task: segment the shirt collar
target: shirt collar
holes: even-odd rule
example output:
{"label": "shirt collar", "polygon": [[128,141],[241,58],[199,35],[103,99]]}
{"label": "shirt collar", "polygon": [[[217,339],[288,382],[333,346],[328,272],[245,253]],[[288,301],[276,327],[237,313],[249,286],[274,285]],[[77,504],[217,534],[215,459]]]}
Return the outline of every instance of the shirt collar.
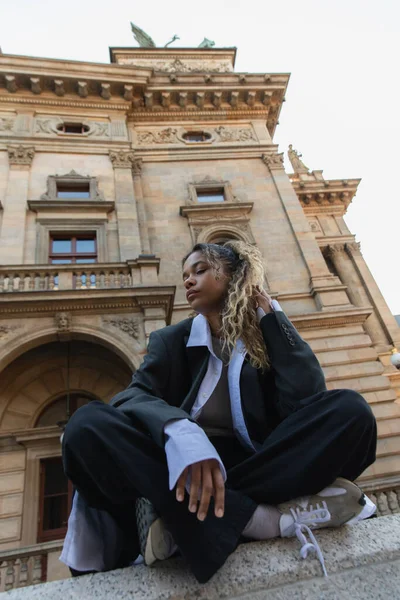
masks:
{"label": "shirt collar", "polygon": [[[203,315],[199,314],[193,319],[190,335],[186,347],[191,347],[206,346],[211,354],[215,356],[212,343],[210,326],[206,318]],[[235,352],[245,354],[245,348],[242,340],[240,339],[236,342]]]}

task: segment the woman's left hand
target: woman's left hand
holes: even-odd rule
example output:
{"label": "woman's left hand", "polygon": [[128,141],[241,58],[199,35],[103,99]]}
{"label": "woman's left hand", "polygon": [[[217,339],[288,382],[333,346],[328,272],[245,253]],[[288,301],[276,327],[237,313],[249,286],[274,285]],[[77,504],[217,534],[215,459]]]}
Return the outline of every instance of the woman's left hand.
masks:
{"label": "woman's left hand", "polygon": [[266,314],[272,312],[271,303],[272,300],[268,293],[263,289],[258,286],[254,288],[253,297],[255,301],[257,306],[263,309]]}

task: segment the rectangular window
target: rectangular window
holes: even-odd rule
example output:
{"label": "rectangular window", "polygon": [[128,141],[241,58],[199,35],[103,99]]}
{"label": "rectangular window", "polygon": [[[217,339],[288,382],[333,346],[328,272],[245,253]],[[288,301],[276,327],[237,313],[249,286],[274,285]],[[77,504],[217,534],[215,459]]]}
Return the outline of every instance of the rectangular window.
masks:
{"label": "rectangular window", "polygon": [[65,183],[61,182],[57,182],[56,187],[57,191],[56,196],[61,199],[86,198],[90,198],[90,186],[89,182],[81,182],[77,183],[73,182]]}
{"label": "rectangular window", "polygon": [[196,190],[197,198],[198,202],[224,202],[225,198],[224,191],[223,187],[219,189],[203,190]]}
{"label": "rectangular window", "polygon": [[68,517],[71,509],[72,493],[72,486],[68,480],[64,473],[61,457],[57,457],[40,460],[40,491],[39,514],[38,543],[62,538],[66,535]]}
{"label": "rectangular window", "polygon": [[50,238],[49,264],[68,264],[97,263],[97,242],[95,233],[88,233],[79,235],[67,234],[51,234]]}

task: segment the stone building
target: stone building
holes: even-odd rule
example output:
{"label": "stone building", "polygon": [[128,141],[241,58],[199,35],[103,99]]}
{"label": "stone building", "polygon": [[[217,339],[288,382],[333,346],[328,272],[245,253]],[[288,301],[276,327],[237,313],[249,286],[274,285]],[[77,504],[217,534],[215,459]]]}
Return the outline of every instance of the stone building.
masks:
{"label": "stone building", "polygon": [[400,330],[376,284],[343,217],[356,192],[359,179],[325,180],[321,171],[309,171],[295,150],[288,150],[294,173],[288,175],[273,137],[290,75],[235,73],[235,49],[110,48],[110,65],[0,54],[0,527],[1,589],[64,576],[58,557],[72,495],[61,469],[60,432],[69,415],[81,405],[94,399],[106,401],[126,386],[145,353],[148,336],[154,330],[187,317],[189,310],[181,281],[180,260],[195,242],[240,239],[259,246],[267,266],[267,287],[317,353],[330,387],[350,387],[363,393],[379,419],[378,461],[361,477],[360,484],[377,496],[380,513],[399,512],[400,468],[400,407],[396,400],[400,383],[400,374],[390,363],[391,348],[400,344]]}

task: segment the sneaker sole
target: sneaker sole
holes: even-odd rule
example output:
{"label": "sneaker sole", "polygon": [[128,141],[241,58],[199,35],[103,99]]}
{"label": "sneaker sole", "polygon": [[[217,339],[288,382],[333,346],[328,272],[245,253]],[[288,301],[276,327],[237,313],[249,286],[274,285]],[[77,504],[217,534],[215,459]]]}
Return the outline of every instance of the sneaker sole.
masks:
{"label": "sneaker sole", "polygon": [[357,515],[345,523],[347,525],[352,525],[360,521],[368,518],[375,514],[376,510],[377,510],[375,505],[365,494],[364,496],[365,500],[365,504],[361,512]]}
{"label": "sneaker sole", "polygon": [[136,502],[136,519],[141,553],[147,566],[152,565],[157,559],[152,550],[152,542],[151,544],[152,530],[153,526],[155,526],[158,520],[159,522],[158,528],[160,526],[161,522],[151,503],[146,498],[139,498]]}

